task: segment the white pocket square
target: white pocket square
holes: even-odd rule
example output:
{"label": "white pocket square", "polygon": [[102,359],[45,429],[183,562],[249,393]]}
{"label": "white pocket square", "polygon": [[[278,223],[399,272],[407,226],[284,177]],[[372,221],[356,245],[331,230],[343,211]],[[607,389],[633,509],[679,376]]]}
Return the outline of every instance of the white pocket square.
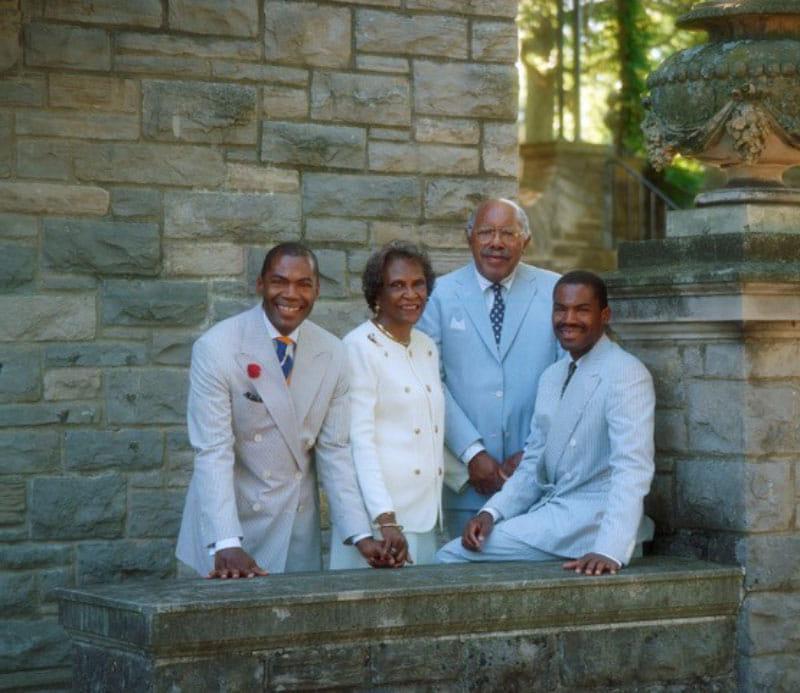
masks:
{"label": "white pocket square", "polygon": [[466,329],[464,319],[458,319],[452,316],[450,324],[450,329],[455,330],[463,331]]}

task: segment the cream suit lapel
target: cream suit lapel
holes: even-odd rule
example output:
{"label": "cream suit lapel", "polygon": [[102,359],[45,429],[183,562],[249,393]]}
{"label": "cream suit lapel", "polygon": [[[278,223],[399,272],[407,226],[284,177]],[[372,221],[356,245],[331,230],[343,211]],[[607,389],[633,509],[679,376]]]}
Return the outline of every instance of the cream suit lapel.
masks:
{"label": "cream suit lapel", "polygon": [[302,466],[303,457],[300,451],[300,440],[297,419],[294,404],[278,361],[273,344],[266,330],[261,313],[263,309],[260,304],[248,313],[242,338],[241,350],[235,358],[237,364],[246,375],[248,363],[256,363],[263,369],[259,377],[250,380],[293,455],[298,466]]}
{"label": "cream suit lapel", "polygon": [[[588,403],[602,381],[602,373],[600,369],[605,353],[610,343],[605,335],[582,360],[559,402],[556,407],[553,422],[547,444],[547,456],[552,465],[552,470],[557,467],[576,428],[582,417]],[[564,359],[558,386],[559,393],[567,374],[569,359]]]}
{"label": "cream suit lapel", "polygon": [[293,399],[297,416],[297,420],[301,426],[313,405],[331,359],[331,353],[320,346],[314,338],[313,329],[309,327],[307,323],[303,323],[300,328],[289,390]]}

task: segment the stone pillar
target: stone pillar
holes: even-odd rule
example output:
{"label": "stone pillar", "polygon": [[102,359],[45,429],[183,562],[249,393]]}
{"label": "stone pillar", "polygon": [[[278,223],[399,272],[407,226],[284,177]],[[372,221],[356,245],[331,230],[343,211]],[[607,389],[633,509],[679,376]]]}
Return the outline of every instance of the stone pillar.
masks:
{"label": "stone pillar", "polygon": [[659,472],[650,505],[661,521],[660,548],[674,553],[702,555],[714,560],[735,561],[746,568],[745,594],[737,631],[739,685],[742,690],[794,691],[800,689],[800,517],[800,250],[800,189],[788,188],[784,172],[800,163],[800,81],[800,5],[782,0],[706,0],[678,20],[679,28],[707,31],[708,44],[671,55],[649,78],[648,113],[643,127],[654,166],[667,165],[677,152],[720,168],[728,180],[726,187],[697,196],[698,209],[671,214],[665,241],[622,248],[614,288],[621,332],[654,370],[660,393],[658,429]]}
{"label": "stone pillar", "polygon": [[657,474],[647,508],[657,523],[657,552],[697,557],[738,564],[746,569],[745,589],[737,634],[738,674],[740,690],[800,691],[800,433],[800,207],[738,203],[669,213],[666,240],[622,245],[619,254],[619,270],[609,277],[615,328],[627,348],[642,359],[655,377],[657,392]]}

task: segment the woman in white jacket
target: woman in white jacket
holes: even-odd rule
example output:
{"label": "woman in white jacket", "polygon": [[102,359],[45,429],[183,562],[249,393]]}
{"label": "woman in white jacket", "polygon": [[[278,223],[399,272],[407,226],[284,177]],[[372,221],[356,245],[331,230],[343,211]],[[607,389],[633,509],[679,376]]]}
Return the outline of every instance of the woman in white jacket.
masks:
{"label": "woman in white jacket", "polygon": [[[434,282],[434,275],[428,257],[413,244],[394,240],[374,253],[368,260],[362,279],[364,295],[375,316],[353,330],[343,339],[349,355],[351,394],[351,443],[358,480],[366,508],[385,547],[386,564],[397,567],[412,563],[419,564],[432,563],[436,549],[436,524],[440,520],[443,473],[444,398],[440,380],[438,351],[432,339],[413,327],[421,316]],[[334,525],[331,555],[331,569],[367,567],[367,563],[353,546],[344,545]]]}

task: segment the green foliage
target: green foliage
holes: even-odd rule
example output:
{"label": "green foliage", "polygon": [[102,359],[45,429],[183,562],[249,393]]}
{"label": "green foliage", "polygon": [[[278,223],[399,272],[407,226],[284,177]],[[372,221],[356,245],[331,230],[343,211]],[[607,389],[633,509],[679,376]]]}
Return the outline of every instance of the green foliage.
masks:
{"label": "green foliage", "polygon": [[[670,54],[704,40],[698,33],[675,30],[675,19],[695,4],[695,0],[581,0],[584,20],[581,45],[582,65],[581,83],[584,94],[581,123],[583,132],[589,141],[613,142],[618,152],[640,156],[644,151],[640,126],[644,113],[640,102],[646,91],[646,76]],[[572,79],[570,72],[574,38],[571,31],[573,0],[521,0],[518,21],[523,44],[523,61],[541,73],[552,73],[557,69],[556,44],[558,1],[563,4],[565,29],[564,38],[564,83],[566,94],[567,119],[572,119],[574,103],[571,99]]]}

